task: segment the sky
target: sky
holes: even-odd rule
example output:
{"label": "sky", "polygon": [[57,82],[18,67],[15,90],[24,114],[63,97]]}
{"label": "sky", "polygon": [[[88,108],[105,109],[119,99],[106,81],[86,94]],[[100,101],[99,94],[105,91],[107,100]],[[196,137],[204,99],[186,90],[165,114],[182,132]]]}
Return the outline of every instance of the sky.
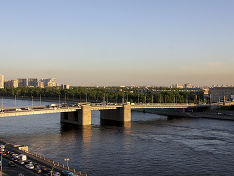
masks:
{"label": "sky", "polygon": [[77,86],[146,85],[164,86],[176,83],[182,84],[189,82],[195,85],[234,84],[234,0],[228,0],[19,0],[0,0],[0,74],[4,74],[6,79],[14,79],[28,77],[46,78],[55,77],[58,82]]}

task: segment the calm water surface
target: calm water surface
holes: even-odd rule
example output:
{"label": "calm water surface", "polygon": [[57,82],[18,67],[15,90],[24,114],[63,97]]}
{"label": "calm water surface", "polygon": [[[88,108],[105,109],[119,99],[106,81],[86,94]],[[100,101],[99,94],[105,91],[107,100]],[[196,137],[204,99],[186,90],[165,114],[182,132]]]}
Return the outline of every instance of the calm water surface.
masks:
{"label": "calm water surface", "polygon": [[[0,118],[0,137],[12,143],[29,145],[30,151],[41,154],[47,157],[63,163],[65,158],[70,157],[69,167],[81,170],[91,176],[127,176],[132,175],[140,176],[145,175],[149,176],[154,175],[179,175],[183,176],[192,175],[202,175],[206,176],[211,175],[234,175],[234,122],[204,119],[181,119],[169,120],[165,117],[152,114],[132,112],[132,121],[131,125],[125,127],[105,126],[100,126],[99,111],[92,111],[92,128],[77,128],[62,126],[60,123],[60,114],[52,114],[25,116]],[[31,101],[22,101],[18,100],[16,106],[24,106],[31,105]],[[15,102],[9,99],[4,101],[4,106],[13,107]],[[34,102],[35,106],[40,102]],[[44,101],[43,104],[51,104]]]}

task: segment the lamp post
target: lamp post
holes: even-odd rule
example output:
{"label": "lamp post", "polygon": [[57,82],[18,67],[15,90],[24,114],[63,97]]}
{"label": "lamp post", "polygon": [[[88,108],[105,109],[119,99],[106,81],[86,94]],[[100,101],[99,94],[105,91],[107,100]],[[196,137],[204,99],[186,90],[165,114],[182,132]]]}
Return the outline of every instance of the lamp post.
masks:
{"label": "lamp post", "polygon": [[103,105],[105,102],[105,92],[103,95]]}
{"label": "lamp post", "polygon": [[65,92],[64,98],[64,102],[66,105],[66,94]]}
{"label": "lamp post", "polygon": [[16,94],[15,96],[15,109],[16,107]]}
{"label": "lamp post", "polygon": [[60,94],[59,96],[59,108],[60,106]]}
{"label": "lamp post", "polygon": [[2,166],[2,154],[4,150],[4,148],[0,148],[1,153],[0,151],[1,155],[1,169],[0,176],[2,176],[2,169],[3,171]]}
{"label": "lamp post", "polygon": [[68,162],[70,161],[70,158],[66,158],[63,160],[67,162],[67,168],[69,168]]}
{"label": "lamp post", "polygon": [[118,98],[116,94],[116,105],[118,102]]}
{"label": "lamp post", "polygon": [[1,154],[1,169],[0,176],[2,176],[2,151]]}
{"label": "lamp post", "polygon": [[3,96],[2,99],[2,108],[1,112],[3,112]]}
{"label": "lamp post", "polygon": [[54,163],[50,172],[50,176],[53,176],[53,170],[55,166]]}
{"label": "lamp post", "polygon": [[86,104],[88,100],[87,97],[87,91],[86,93]]}

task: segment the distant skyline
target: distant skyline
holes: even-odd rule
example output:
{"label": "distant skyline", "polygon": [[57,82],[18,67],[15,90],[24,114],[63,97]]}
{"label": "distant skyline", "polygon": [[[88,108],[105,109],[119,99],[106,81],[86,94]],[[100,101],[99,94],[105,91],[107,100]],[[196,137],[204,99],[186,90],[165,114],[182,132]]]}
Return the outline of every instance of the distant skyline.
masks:
{"label": "distant skyline", "polygon": [[228,0],[111,0],[88,0],[84,1],[78,0],[42,0],[38,1],[24,0],[0,1],[0,74],[4,74],[6,79],[13,79],[25,77],[35,77],[40,78],[55,77],[57,81],[73,85],[108,85],[159,85],[166,86],[176,83],[183,84],[189,82],[194,85],[233,84],[234,66],[234,0]]}

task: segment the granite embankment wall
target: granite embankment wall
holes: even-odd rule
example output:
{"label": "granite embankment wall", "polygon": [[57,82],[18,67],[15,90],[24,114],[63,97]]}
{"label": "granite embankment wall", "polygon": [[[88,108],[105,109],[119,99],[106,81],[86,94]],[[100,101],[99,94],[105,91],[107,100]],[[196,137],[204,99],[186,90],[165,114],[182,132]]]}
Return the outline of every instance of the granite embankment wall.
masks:
{"label": "granite embankment wall", "polygon": [[43,156],[39,154],[33,153],[26,150],[20,150],[18,149],[18,145],[14,145],[9,143],[5,143],[7,142],[5,141],[0,140],[0,143],[6,145],[6,148],[11,151],[18,153],[25,154],[30,159],[32,159],[38,162],[39,163],[43,164],[43,165],[48,167],[50,168],[54,167],[53,168],[60,171],[65,170],[71,171],[79,176],[87,176],[87,174],[81,172],[66,166],[63,164],[50,159],[46,158]]}

